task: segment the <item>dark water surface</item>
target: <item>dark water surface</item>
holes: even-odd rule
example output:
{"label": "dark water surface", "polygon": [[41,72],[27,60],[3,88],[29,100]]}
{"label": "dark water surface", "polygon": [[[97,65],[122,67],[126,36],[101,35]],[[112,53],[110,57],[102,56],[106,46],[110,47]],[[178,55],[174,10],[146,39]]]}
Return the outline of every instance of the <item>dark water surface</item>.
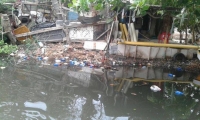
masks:
{"label": "dark water surface", "polygon": [[[167,70],[156,68],[149,68],[145,67],[135,68],[125,67],[117,68],[117,70],[109,71],[100,69],[84,68],[71,68],[64,66],[55,67],[51,66],[42,66],[38,64],[21,63],[19,64],[10,63],[6,64],[0,64],[6,68],[1,67],[0,76],[0,120],[200,120],[199,111],[200,113],[200,87],[197,85],[200,81],[193,79],[198,77],[198,73],[190,73],[174,70]],[[158,86],[162,91],[154,92],[149,88],[153,85]],[[172,77],[168,74],[170,73],[177,76],[176,77]]]}

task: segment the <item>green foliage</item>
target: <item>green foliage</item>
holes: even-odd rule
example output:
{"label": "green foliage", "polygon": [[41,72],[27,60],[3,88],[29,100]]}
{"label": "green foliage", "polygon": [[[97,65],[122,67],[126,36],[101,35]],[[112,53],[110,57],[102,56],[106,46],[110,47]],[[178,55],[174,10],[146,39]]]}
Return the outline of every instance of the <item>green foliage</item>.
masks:
{"label": "green foliage", "polygon": [[6,42],[5,44],[3,40],[0,40],[0,54],[10,54],[15,51],[17,50],[17,46],[15,45],[8,45]]}
{"label": "green foliage", "polygon": [[4,5],[3,3],[8,2],[8,3],[12,3],[16,1],[14,0],[1,0],[0,3],[0,13],[5,13],[12,10],[12,6],[8,5]]}
{"label": "green foliage", "polygon": [[137,16],[142,16],[146,15],[146,11],[149,9],[150,5],[151,4],[146,4],[147,2],[147,0],[138,0],[140,1],[136,1],[131,5],[130,9],[137,9],[136,17]]}
{"label": "green foliage", "polygon": [[111,9],[114,10],[118,10],[123,7],[124,7],[125,3],[124,3],[120,0],[73,0],[70,2],[65,0],[62,2],[66,3],[64,2],[68,2],[68,7],[73,9],[78,12],[89,12],[93,6],[94,10],[99,11],[103,10],[106,6],[106,5],[110,5]]}

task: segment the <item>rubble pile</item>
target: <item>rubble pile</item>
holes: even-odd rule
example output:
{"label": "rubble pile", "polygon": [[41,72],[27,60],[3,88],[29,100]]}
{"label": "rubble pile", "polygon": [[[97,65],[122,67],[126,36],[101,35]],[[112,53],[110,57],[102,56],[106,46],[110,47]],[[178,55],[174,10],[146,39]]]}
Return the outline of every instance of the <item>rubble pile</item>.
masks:
{"label": "rubble pile", "polygon": [[[37,48],[34,52],[34,59],[38,61],[44,61],[42,62],[49,65],[60,66],[64,65],[73,66],[77,66],[81,67],[88,66],[88,67],[95,68],[102,67],[106,69],[115,69],[116,71],[117,66],[129,66],[133,67],[135,66],[143,68],[149,67],[158,68],[174,69],[179,68],[184,71],[196,72],[200,70],[200,64],[198,59],[189,60],[183,61],[174,61],[171,59],[163,59],[165,58],[159,59],[153,59],[147,60],[149,59],[136,58],[126,57],[122,55],[110,54],[106,54],[106,51],[98,50],[87,50],[83,48],[84,44],[80,42],[76,43],[72,43],[68,45],[61,43],[49,43]],[[23,58],[27,58],[24,56],[29,56],[28,54],[23,56],[24,55],[18,54]]]}

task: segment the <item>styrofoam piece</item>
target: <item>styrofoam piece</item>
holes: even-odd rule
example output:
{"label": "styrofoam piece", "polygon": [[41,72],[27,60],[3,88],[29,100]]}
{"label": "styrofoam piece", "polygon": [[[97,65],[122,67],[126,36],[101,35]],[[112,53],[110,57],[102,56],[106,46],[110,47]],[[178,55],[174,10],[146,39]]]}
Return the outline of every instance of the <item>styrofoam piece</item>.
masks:
{"label": "styrofoam piece", "polygon": [[25,107],[35,108],[40,109],[46,111],[47,110],[47,106],[46,103],[42,102],[38,101],[40,102],[29,102],[27,101],[24,103]]}

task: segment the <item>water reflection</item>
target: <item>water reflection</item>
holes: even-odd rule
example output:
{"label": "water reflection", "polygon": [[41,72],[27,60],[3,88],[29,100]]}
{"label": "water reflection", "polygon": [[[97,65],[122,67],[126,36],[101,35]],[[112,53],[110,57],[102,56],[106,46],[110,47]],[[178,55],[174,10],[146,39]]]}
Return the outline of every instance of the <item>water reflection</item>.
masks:
{"label": "water reflection", "polygon": [[[33,64],[24,64],[12,65],[8,64],[5,69],[2,69],[0,81],[0,119],[5,120],[16,120],[20,119],[33,120],[166,120],[171,119],[169,120],[192,119],[190,120],[200,119],[199,115],[200,105],[198,100],[200,88],[196,85],[199,81],[198,77],[198,73],[189,73],[181,71],[156,68],[151,68],[143,67],[139,68],[121,67],[114,71],[98,69],[84,68],[72,68],[47,66],[41,66]],[[154,92],[149,88],[153,85],[158,86],[162,91]],[[178,96],[174,93],[178,90],[184,94]],[[176,76],[169,76],[169,73]],[[195,84],[192,83],[196,80]]]}

